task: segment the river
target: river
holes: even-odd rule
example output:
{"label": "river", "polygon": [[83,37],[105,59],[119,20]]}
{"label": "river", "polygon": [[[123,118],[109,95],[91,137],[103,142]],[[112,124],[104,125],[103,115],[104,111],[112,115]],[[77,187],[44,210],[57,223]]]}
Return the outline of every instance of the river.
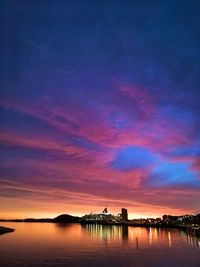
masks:
{"label": "river", "polygon": [[88,267],[107,267],[170,267],[200,267],[200,239],[175,229],[163,229],[135,227],[92,225],[68,224],[40,223],[8,223],[1,223],[2,226],[14,228],[16,232],[0,235],[0,267],[33,267],[48,266],[55,267],[59,266]]}

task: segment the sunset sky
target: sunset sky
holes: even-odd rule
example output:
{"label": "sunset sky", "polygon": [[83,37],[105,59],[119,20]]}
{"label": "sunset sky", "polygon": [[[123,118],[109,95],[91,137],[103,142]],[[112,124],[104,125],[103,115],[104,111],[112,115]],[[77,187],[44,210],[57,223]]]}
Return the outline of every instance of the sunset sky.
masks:
{"label": "sunset sky", "polygon": [[155,1],[101,0],[33,1],[13,0],[1,2],[1,16],[3,28],[1,45],[1,71],[2,75],[0,93],[0,218],[51,217],[64,213],[79,215],[91,212],[101,212],[106,206],[111,213],[118,213],[123,206],[128,209],[129,217],[156,217],[165,214],[200,213],[200,31],[200,1]]}

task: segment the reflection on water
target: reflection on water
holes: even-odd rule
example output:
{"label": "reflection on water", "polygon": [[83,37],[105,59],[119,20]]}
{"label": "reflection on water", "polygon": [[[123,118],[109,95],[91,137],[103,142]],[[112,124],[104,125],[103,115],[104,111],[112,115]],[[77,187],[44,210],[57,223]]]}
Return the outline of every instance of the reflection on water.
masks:
{"label": "reflection on water", "polygon": [[83,234],[88,234],[92,237],[99,238],[105,241],[105,243],[109,243],[112,240],[118,241],[123,240],[121,241],[126,242],[128,239],[128,230],[129,230],[128,226],[115,226],[103,225],[93,224],[90,224],[86,225],[82,225],[82,228]]}
{"label": "reflection on water", "polygon": [[200,238],[198,241],[198,238],[196,238],[193,236],[186,234],[183,232],[182,233],[182,237],[185,243],[190,247],[200,249]]}
{"label": "reflection on water", "polygon": [[173,246],[172,245],[171,237],[171,233],[172,232],[168,231],[168,237],[169,247]]}
{"label": "reflection on water", "polygon": [[145,267],[149,266],[156,267],[165,266],[180,267],[184,266],[191,267],[199,267],[200,257],[200,239],[177,230],[170,229],[115,226],[97,225],[93,224],[89,225],[71,224],[33,223],[6,223],[3,225],[17,229],[14,233],[0,236],[0,267],[19,267],[28,266],[32,267],[49,266],[74,266],[78,267],[99,266],[132,267],[130,266]]}
{"label": "reflection on water", "polygon": [[144,246],[148,246],[157,245],[161,243],[164,243],[170,247],[176,246],[178,242],[183,242],[187,244],[187,246],[198,249],[200,249],[200,240],[196,237],[188,234],[182,231],[175,230],[171,229],[153,228],[151,227],[147,228],[122,226],[112,226],[93,224],[86,225],[82,225],[82,230],[84,235],[86,234],[91,236],[93,238],[98,238],[103,240],[107,245],[111,242],[118,242],[129,243],[133,244],[135,241],[136,248],[139,248],[139,244],[142,244]]}

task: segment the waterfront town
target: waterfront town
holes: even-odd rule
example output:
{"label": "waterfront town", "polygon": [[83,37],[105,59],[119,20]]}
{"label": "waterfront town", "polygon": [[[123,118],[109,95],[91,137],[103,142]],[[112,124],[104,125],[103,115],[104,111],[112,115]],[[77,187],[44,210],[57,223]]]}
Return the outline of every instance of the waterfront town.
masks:
{"label": "waterfront town", "polygon": [[121,213],[119,213],[115,215],[108,212],[107,208],[106,208],[100,213],[92,213],[82,216],[81,221],[82,224],[94,224],[94,223],[98,224],[121,225],[133,226],[156,227],[178,228],[179,229],[185,230],[191,234],[200,235],[200,214],[194,215],[187,215],[177,216],[167,215],[163,215],[162,218],[147,218],[133,219],[129,220],[128,217],[128,210],[124,208],[121,209]]}
{"label": "waterfront town", "polygon": [[[128,211],[126,208],[122,208],[120,213],[114,214],[110,213],[106,207],[102,212],[98,213],[94,213],[92,212],[81,217],[69,215],[70,214],[62,214],[52,219],[48,218],[44,218],[36,219],[32,218],[20,219],[14,219],[10,220],[0,219],[0,222],[4,222],[8,221],[13,222],[27,222],[27,223],[31,222],[62,223],[71,223],[92,224],[111,225],[128,226],[145,227],[168,228],[174,228],[186,231],[187,233],[195,235],[200,237],[200,214],[192,215],[191,214],[178,216],[164,214],[161,218],[148,218],[128,219]],[[0,227],[0,233],[13,231],[15,229],[4,228],[6,227]]]}

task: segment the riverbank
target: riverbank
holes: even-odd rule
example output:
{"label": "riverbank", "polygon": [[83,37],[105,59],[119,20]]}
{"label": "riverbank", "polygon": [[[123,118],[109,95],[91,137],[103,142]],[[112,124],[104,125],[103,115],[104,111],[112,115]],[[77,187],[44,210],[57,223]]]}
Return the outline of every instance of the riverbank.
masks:
{"label": "riverbank", "polygon": [[[108,221],[110,222],[102,221],[90,221],[80,220],[77,216],[75,221],[74,218],[70,218],[67,216],[60,216],[55,219],[35,219],[15,220],[2,220],[2,222],[15,222],[36,223],[70,223],[91,224],[95,224],[113,226],[126,226],[150,228],[155,228],[174,229],[178,229],[184,231],[189,234],[196,235],[194,236],[200,237],[200,227],[199,225],[193,226],[195,225],[187,225],[171,223],[133,223],[129,221],[125,222],[114,222]],[[14,231],[14,229],[0,226],[0,234],[1,234]]]}
{"label": "riverbank", "polygon": [[111,225],[118,226],[130,226],[135,227],[154,228],[173,229],[178,229],[184,231],[189,234],[196,235],[194,236],[200,237],[200,226],[184,225],[179,224],[161,223],[156,224],[146,223],[140,223],[122,222],[107,222],[103,221],[99,222],[93,221],[87,222],[89,221],[82,221],[79,223],[84,224],[95,224],[106,225],[113,226]]}
{"label": "riverbank", "polygon": [[5,234],[6,233],[13,232],[16,230],[14,229],[1,226],[0,227],[0,234]]}

